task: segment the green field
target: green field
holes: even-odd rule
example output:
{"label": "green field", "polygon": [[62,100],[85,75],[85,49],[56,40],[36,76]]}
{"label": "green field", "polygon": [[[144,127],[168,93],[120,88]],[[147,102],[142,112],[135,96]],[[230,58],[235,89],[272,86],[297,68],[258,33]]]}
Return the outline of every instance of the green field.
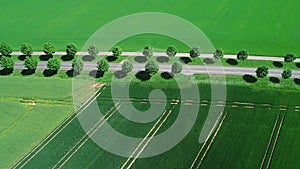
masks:
{"label": "green field", "polygon": [[[49,41],[53,42],[58,50],[64,50],[67,43],[72,42],[82,46],[91,35],[102,26],[120,17],[135,13],[144,12],[160,12],[172,14],[183,18],[189,21],[195,25],[205,33],[213,43],[215,47],[222,47],[226,53],[235,53],[243,48],[247,48],[250,52],[250,54],[282,56],[288,53],[292,52],[300,54],[298,46],[300,39],[300,23],[297,21],[299,1],[288,1],[280,0],[273,3],[267,2],[258,2],[253,0],[245,2],[236,0],[232,1],[221,0],[215,1],[178,1],[174,2],[169,0],[163,1],[156,0],[146,3],[132,0],[124,1],[103,1],[81,0],[66,1],[58,3],[54,1],[42,2],[36,0],[16,2],[5,0],[0,2],[0,9],[5,15],[2,19],[0,41],[6,41],[12,45],[15,50],[19,50],[19,45],[23,42],[31,42],[35,50],[41,50],[44,42]],[[144,45],[149,43],[158,48],[164,48],[169,45],[178,42],[170,42],[170,38],[142,35],[128,39],[121,43],[124,50],[129,51],[140,50]],[[181,45],[178,47],[181,52],[186,52],[187,48]]]}

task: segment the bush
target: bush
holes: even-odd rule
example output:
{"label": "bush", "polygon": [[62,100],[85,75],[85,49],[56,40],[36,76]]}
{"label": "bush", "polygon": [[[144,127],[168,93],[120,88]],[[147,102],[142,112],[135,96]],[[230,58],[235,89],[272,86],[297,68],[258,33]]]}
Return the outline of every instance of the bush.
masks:
{"label": "bush", "polygon": [[291,69],[287,69],[283,71],[282,76],[284,79],[287,79],[291,77],[292,75],[292,70]]}
{"label": "bush", "polygon": [[89,55],[90,55],[95,57],[99,52],[97,47],[93,45],[92,45],[90,46],[89,46],[88,50],[87,48]]}
{"label": "bush", "polygon": [[159,67],[157,63],[153,61],[149,61],[145,66],[145,70],[148,74],[153,75],[157,73],[159,69]]}
{"label": "bush", "polygon": [[49,60],[47,64],[47,69],[51,71],[56,71],[60,69],[61,65],[58,59],[54,58],[53,58],[49,59]]}
{"label": "bush", "polygon": [[223,51],[220,47],[219,49],[216,49],[216,50],[213,55],[213,56],[215,59],[219,59],[223,58],[224,54],[223,55]]}
{"label": "bush", "polygon": [[78,49],[76,45],[72,43],[68,44],[66,47],[66,51],[67,55],[71,56],[75,56],[76,52],[77,54]]}
{"label": "bush", "polygon": [[27,56],[24,61],[24,64],[25,68],[29,69],[30,70],[36,70],[38,64],[37,60],[34,59],[34,58]]}
{"label": "bush", "polygon": [[81,58],[76,57],[72,62],[72,70],[78,73],[82,71],[83,69],[84,63]]}
{"label": "bush", "polygon": [[127,61],[125,61],[122,65],[122,71],[126,72],[127,73],[131,72],[133,68],[133,64],[131,62]]}
{"label": "bush", "polygon": [[49,42],[48,42],[44,44],[44,53],[47,55],[53,55],[55,52],[55,48],[53,44]]}
{"label": "bush", "polygon": [[107,72],[108,71],[110,66],[107,60],[105,59],[103,59],[99,61],[98,60],[97,65],[98,71],[103,72]]}
{"label": "bush", "polygon": [[166,51],[166,54],[169,56],[175,56],[177,53],[177,48],[174,46],[172,45],[168,47]]}
{"label": "bush", "polygon": [[269,68],[266,66],[260,66],[262,67],[258,67],[256,71],[257,77],[259,78],[263,78],[267,76],[269,72],[268,71]]}
{"label": "bush", "polygon": [[195,58],[200,56],[200,48],[198,47],[193,47],[190,52],[190,57]]}
{"label": "bush", "polygon": [[145,46],[143,51],[143,55],[148,58],[153,56],[152,47],[150,45],[146,45],[148,46]]}
{"label": "bush", "polygon": [[12,52],[12,48],[5,42],[2,42],[0,45],[0,53],[5,56],[9,56]]}
{"label": "bush", "polygon": [[30,55],[34,52],[33,51],[31,44],[25,43],[21,44],[21,46],[20,51],[25,55]]}
{"label": "bush", "polygon": [[183,69],[182,63],[178,62],[175,62],[172,66],[171,70],[173,74],[178,73],[180,73],[182,71],[182,67]]}

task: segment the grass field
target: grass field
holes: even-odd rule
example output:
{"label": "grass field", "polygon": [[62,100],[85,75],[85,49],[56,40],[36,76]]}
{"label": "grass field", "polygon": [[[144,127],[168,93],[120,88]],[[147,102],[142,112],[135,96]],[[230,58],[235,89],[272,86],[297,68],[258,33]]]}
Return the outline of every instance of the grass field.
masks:
{"label": "grass field", "polygon": [[[211,40],[216,47],[222,47],[226,53],[234,53],[243,48],[247,48],[250,52],[250,54],[282,56],[290,52],[300,54],[298,46],[300,39],[300,35],[299,31],[300,23],[296,23],[299,3],[298,1],[288,1],[280,0],[275,3],[251,1],[229,1],[223,0],[213,1],[178,1],[174,2],[169,0],[165,1],[154,0],[146,4],[143,2],[137,2],[133,0],[123,1],[104,1],[78,0],[59,2],[47,2],[41,3],[37,0],[17,2],[4,0],[0,2],[0,9],[5,15],[1,21],[6,24],[0,27],[0,31],[4,32],[0,37],[1,41],[6,41],[13,46],[14,50],[19,50],[19,45],[23,42],[27,42],[32,43],[35,50],[42,50],[42,44],[46,41],[50,41],[54,43],[58,50],[64,50],[67,43],[72,42],[82,46],[89,37],[99,28],[112,21],[123,16],[140,12],[161,12],[173,14],[188,20],[202,30]],[[123,49],[129,51],[140,50],[143,45],[150,43],[155,47],[162,48],[170,44],[170,39],[163,37],[154,37],[145,35],[141,35],[121,42]],[[179,50],[183,52],[187,50],[185,46],[179,45]],[[164,44],[161,46],[156,46],[156,44]]]}
{"label": "grass field", "polygon": [[[292,138],[296,139],[295,133],[299,132],[294,119],[299,113],[294,111],[299,96],[297,90],[291,90],[290,93],[274,89],[272,93],[267,89],[260,89],[253,86],[244,87],[232,85],[228,85],[227,105],[225,109],[228,114],[220,128],[213,143],[205,155],[204,159],[201,164],[201,168],[210,168],[213,166],[226,166],[230,168],[256,168],[260,166],[262,160],[268,144],[270,135],[279,112],[279,108],[283,106],[289,110],[283,125],[281,134],[278,141],[278,150],[276,147],[273,161],[277,158],[282,158],[286,160],[294,160],[286,158],[286,149],[280,147],[280,145],[286,147],[299,147],[298,141],[290,142],[282,136],[287,135]],[[108,152],[101,148],[86,136],[77,119],[74,119],[69,125],[27,163],[23,168],[30,168],[34,167],[43,168],[63,166],[65,168],[83,167],[96,168],[120,168],[128,158],[121,157]],[[203,144],[198,144],[198,138],[205,119],[209,110],[209,106],[201,105],[196,122],[189,134],[177,145],[172,149],[162,154],[153,157],[138,159],[134,162],[132,168],[189,168]],[[147,110],[150,104],[145,101],[141,102],[142,98],[146,98],[151,90],[159,88],[163,90],[168,98],[167,110],[171,108],[172,98],[178,98],[178,89],[172,80],[167,82],[158,84],[153,81],[141,83],[133,82],[129,92],[131,98],[136,98],[131,102],[138,110]],[[144,137],[157,120],[145,124],[135,123],[126,119],[116,111],[111,111],[111,115],[107,120],[110,125],[121,133],[134,137]],[[98,105],[103,115],[111,109],[116,110],[118,106],[114,106],[111,99],[110,86],[107,87],[97,100]],[[170,127],[176,118],[181,106],[189,106],[182,103],[178,103],[173,112],[159,130],[157,134],[162,133]],[[201,104],[205,100],[210,100],[210,84],[200,83],[199,88],[201,92]],[[289,99],[290,101],[283,102],[277,99],[270,99],[275,95],[279,96],[283,101],[292,95],[295,99]],[[287,165],[280,162],[272,162],[271,165],[278,163],[276,168],[280,168]],[[296,161],[290,164],[290,168],[296,168],[298,165]],[[290,150],[296,155],[300,153],[296,148]],[[83,113],[88,114],[94,112],[88,108]],[[89,125],[92,127],[97,121],[95,118]],[[236,97],[236,93],[244,93]],[[200,157],[204,157],[203,151]],[[259,97],[261,100],[254,100]]]}

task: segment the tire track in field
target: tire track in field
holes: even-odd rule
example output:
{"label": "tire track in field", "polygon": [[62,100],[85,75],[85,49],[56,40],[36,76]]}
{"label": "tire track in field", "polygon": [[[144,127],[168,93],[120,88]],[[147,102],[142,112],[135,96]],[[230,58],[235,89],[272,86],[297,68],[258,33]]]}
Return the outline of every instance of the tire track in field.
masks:
{"label": "tire track in field", "polygon": [[12,167],[13,169],[18,168],[22,168],[29,162],[45,147],[59,134],[75,119],[93,102],[103,93],[101,92],[107,88],[104,86],[97,91],[84,103],[83,104],[77,111],[73,113],[59,125],[43,140],[29,153],[24,157],[17,163]]}
{"label": "tire track in field", "polygon": [[[121,169],[127,169],[131,168],[131,167],[144,150],[162,126],[171,114],[175,107],[178,105],[179,101],[180,100],[176,100],[173,107],[170,109],[165,117],[164,116],[166,114],[167,110],[165,110],[163,114],[160,117],[149,131],[142,141],[139,144],[134,150],[130,156],[128,158],[123,164],[121,167]],[[156,128],[157,124],[159,126]],[[152,133],[153,129],[155,131]],[[151,135],[149,138],[147,137],[150,135]],[[164,117],[164,119],[162,118]],[[127,165],[128,163],[128,167]]]}
{"label": "tire track in field", "polygon": [[[74,155],[96,132],[114,115],[121,106],[123,104],[117,103],[117,104],[113,106],[110,110],[95,123],[81,138],[80,140],[76,142],[76,144],[72,146],[66,154],[51,168],[62,168]],[[60,167],[57,167],[58,166]]]}

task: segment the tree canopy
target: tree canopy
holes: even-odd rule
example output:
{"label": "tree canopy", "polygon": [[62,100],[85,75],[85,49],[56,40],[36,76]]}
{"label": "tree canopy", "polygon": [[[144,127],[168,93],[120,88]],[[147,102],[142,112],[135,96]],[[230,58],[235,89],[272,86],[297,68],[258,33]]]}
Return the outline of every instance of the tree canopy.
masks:
{"label": "tree canopy", "polygon": [[54,58],[52,58],[48,60],[47,67],[48,70],[55,71],[59,70],[61,66],[61,64],[58,59]]}
{"label": "tree canopy", "polygon": [[190,57],[195,58],[200,56],[200,48],[198,47],[194,47],[190,50],[189,54],[190,52]]}
{"label": "tree canopy", "polygon": [[87,48],[89,55],[90,55],[95,57],[99,52],[98,48],[94,45],[90,45],[92,46],[89,46],[88,50]]}
{"label": "tree canopy", "polygon": [[26,43],[22,43],[20,49],[21,52],[25,55],[31,55],[33,53],[33,49],[31,45],[32,44]]}
{"label": "tree canopy", "polygon": [[122,51],[121,47],[117,46],[115,46],[112,51],[114,57],[119,57],[120,55],[121,57]]}
{"label": "tree canopy", "polygon": [[223,51],[220,47],[219,49],[216,49],[216,50],[213,55],[213,56],[215,59],[219,59],[223,58],[224,54],[223,55]]}
{"label": "tree canopy", "polygon": [[105,59],[101,59],[101,60],[97,62],[97,65],[98,71],[103,72],[107,72],[108,71],[110,66],[107,60]]}
{"label": "tree canopy", "polygon": [[0,53],[5,56],[9,56],[12,52],[12,48],[8,45],[9,44],[5,42],[1,42],[0,47]]}
{"label": "tree canopy", "polygon": [[237,59],[243,61],[248,59],[249,54],[247,50],[245,49],[243,49],[237,53]]}
{"label": "tree canopy", "polygon": [[133,64],[129,61],[125,61],[122,65],[122,71],[123,71],[127,73],[131,72],[133,68]]}
{"label": "tree canopy", "polygon": [[73,59],[72,64],[72,70],[79,73],[80,72],[83,70],[84,63],[81,58],[75,57],[77,58]]}
{"label": "tree canopy", "polygon": [[181,72],[183,68],[182,63],[178,62],[176,62],[172,64],[171,70],[173,74],[180,73]]}
{"label": "tree canopy", "polygon": [[47,43],[44,43],[44,53],[47,55],[53,55],[55,52],[55,48],[53,44],[49,42],[45,42]]}
{"label": "tree canopy", "polygon": [[76,52],[77,54],[78,49],[77,45],[73,44],[75,43],[71,43],[66,46],[66,51],[67,55],[74,56],[75,56]]}
{"label": "tree canopy", "polygon": [[143,54],[144,56],[148,58],[153,56],[153,53],[151,45],[147,45],[144,47]]}
{"label": "tree canopy", "polygon": [[145,71],[151,75],[153,75],[157,73],[159,69],[159,67],[157,63],[153,61],[149,61],[145,66]]}
{"label": "tree canopy", "polygon": [[10,57],[6,56],[2,56],[0,59],[0,64],[3,70],[4,69],[14,69],[14,60]]}
{"label": "tree canopy", "polygon": [[36,70],[38,64],[37,60],[32,57],[27,56],[24,61],[24,65],[27,69],[32,70]]}
{"label": "tree canopy", "polygon": [[266,66],[260,66],[262,67],[258,67],[256,71],[256,74],[258,78],[263,78],[267,76],[269,72],[269,68]]}
{"label": "tree canopy", "polygon": [[177,53],[178,52],[176,47],[173,45],[172,45],[168,47],[166,51],[166,54],[169,56],[175,56]]}

